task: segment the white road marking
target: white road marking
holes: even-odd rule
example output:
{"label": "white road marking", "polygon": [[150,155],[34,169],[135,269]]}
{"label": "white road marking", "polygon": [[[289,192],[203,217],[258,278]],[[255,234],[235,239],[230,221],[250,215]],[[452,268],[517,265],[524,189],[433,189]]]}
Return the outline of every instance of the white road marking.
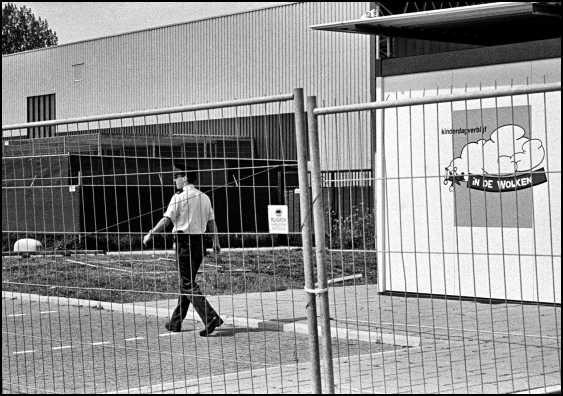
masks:
{"label": "white road marking", "polygon": [[34,350],[27,350],[25,351],[21,351],[13,352],[14,355],[23,354],[29,353],[33,353],[36,351]]}
{"label": "white road marking", "polygon": [[16,317],[28,315],[29,314],[22,313],[20,314],[14,314],[6,315],[9,317]]}
{"label": "white road marking", "polygon": [[104,342],[97,342],[90,344],[94,346],[101,345],[110,344],[110,342],[106,342],[108,341]]}
{"label": "white road marking", "polygon": [[59,312],[57,311],[43,311],[39,313],[42,314],[46,314]]}
{"label": "white road marking", "polygon": [[58,350],[72,348],[72,345],[66,345],[68,346],[54,347],[53,346],[52,350]]}
{"label": "white road marking", "polygon": [[176,333],[180,333],[178,332],[169,332],[165,333],[159,334],[159,338],[160,337],[170,336]]}
{"label": "white road marking", "polygon": [[124,340],[124,341],[128,341],[139,340],[144,339],[144,337],[137,337],[133,338],[129,338]]}

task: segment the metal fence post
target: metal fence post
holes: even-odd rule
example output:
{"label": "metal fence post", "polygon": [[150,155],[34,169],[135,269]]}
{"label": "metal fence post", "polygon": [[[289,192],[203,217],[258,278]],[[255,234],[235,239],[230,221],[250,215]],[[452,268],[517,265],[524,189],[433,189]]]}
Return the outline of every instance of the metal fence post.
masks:
{"label": "metal fence post", "polygon": [[332,350],[328,293],[327,278],[325,260],[325,235],[324,212],[323,198],[321,184],[319,144],[317,116],[313,113],[316,106],[316,97],[312,96],[307,96],[307,112],[308,122],[309,144],[311,163],[311,179],[313,203],[313,212],[317,267],[318,289],[316,293],[320,294],[320,298],[321,304],[320,311],[322,331],[322,343],[324,355],[328,393],[334,394],[334,378],[332,356]]}
{"label": "metal fence post", "polygon": [[301,233],[302,237],[303,253],[305,288],[307,292],[307,302],[306,306],[308,326],[309,342],[311,357],[311,378],[313,386],[312,393],[317,394],[322,392],[321,382],[319,349],[316,304],[316,297],[314,293],[314,278],[312,260],[311,212],[310,203],[310,195],[308,183],[307,164],[307,142],[306,138],[303,89],[298,88],[294,90],[294,104],[296,135],[296,144],[298,160],[298,171],[300,199]]}

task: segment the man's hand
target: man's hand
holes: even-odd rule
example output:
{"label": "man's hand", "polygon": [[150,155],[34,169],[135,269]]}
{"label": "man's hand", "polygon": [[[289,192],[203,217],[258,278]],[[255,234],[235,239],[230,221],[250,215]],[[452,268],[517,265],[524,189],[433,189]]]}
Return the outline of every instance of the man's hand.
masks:
{"label": "man's hand", "polygon": [[170,221],[171,220],[167,217],[163,217],[157,224],[157,225],[148,232],[143,239],[143,246],[147,246],[148,242],[152,239],[153,233],[158,233],[165,229],[165,227],[169,225]]}
{"label": "man's hand", "polygon": [[214,219],[210,220],[209,220],[206,227],[209,233],[213,235],[213,252],[219,254],[221,249],[219,242],[219,237],[217,233],[217,227]]}
{"label": "man's hand", "polygon": [[152,234],[150,231],[148,234],[147,233],[143,239],[143,245],[146,246],[147,246],[148,242],[152,239]]}

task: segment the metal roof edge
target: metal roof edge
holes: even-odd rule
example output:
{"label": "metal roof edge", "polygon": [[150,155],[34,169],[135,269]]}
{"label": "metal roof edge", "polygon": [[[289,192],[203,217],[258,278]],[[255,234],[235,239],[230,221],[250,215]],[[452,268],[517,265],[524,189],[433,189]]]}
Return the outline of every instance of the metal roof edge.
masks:
{"label": "metal roof edge", "polygon": [[311,29],[318,30],[322,30],[329,27],[333,28],[351,24],[368,24],[372,22],[385,21],[401,20],[413,18],[419,18],[422,16],[432,16],[456,13],[454,14],[463,13],[469,11],[484,11],[502,7],[503,9],[510,8],[521,8],[528,7],[531,11],[535,2],[493,2],[495,3],[490,3],[457,7],[452,7],[434,10],[422,11],[389,15],[372,18],[360,18],[352,20],[320,24],[308,26]]}
{"label": "metal roof edge", "polygon": [[158,26],[142,29],[135,30],[127,32],[119,33],[113,35],[103,36],[62,44],[46,47],[29,50],[8,54],[2,55],[2,58],[7,58],[12,56],[16,56],[26,54],[33,52],[55,49],[72,45],[81,44],[88,42],[106,39],[149,31],[168,28],[181,25],[184,25],[233,16],[263,11],[270,9],[285,7],[305,2],[300,1],[298,2],[289,2],[285,4],[273,6],[266,6],[251,10],[228,14],[224,14],[187,21]]}

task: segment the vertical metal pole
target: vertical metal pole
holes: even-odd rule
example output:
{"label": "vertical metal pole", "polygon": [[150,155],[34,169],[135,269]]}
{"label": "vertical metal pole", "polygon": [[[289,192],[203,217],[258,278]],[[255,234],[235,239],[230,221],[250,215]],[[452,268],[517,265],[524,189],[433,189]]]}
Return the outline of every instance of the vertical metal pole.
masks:
{"label": "vertical metal pole", "polygon": [[332,357],[332,350],[329,306],[325,258],[325,238],[324,209],[321,185],[320,168],[320,160],[317,117],[312,113],[316,107],[316,97],[310,95],[307,99],[307,112],[308,122],[309,144],[311,163],[311,179],[313,203],[313,214],[314,222],[318,285],[320,297],[320,310],[322,333],[322,344],[324,355],[328,393],[334,394],[334,377]]}
{"label": "vertical metal pole", "polygon": [[[385,238],[384,196],[383,169],[383,147],[384,121],[385,109],[372,111],[373,118],[370,120],[375,123],[375,135],[370,136],[372,140],[375,139],[375,152],[370,153],[373,160],[372,175],[374,182],[373,188],[375,213],[373,214],[375,227],[376,239],[377,261],[378,279],[377,283],[379,292],[386,292],[386,273],[384,248]],[[379,101],[383,100],[383,76],[376,76],[373,80],[375,83],[375,101]],[[380,48],[380,36],[376,36],[377,49],[375,53],[375,59],[378,63],[381,59]],[[387,57],[389,57],[390,49],[390,39],[387,37]],[[376,17],[380,16],[380,6],[376,4]],[[379,79],[380,87],[376,86]]]}
{"label": "vertical metal pole", "polygon": [[[376,49],[375,53],[375,57],[378,61],[380,58],[380,50],[381,52],[380,43],[380,37],[379,35],[375,35]],[[380,11],[380,6],[381,5],[377,4],[375,6],[375,17],[379,17]]]}
{"label": "vertical metal pole", "polygon": [[298,162],[298,171],[300,199],[301,231],[302,237],[303,253],[305,288],[307,292],[307,302],[306,306],[309,340],[309,344],[311,356],[311,378],[313,386],[312,394],[320,394],[322,391],[321,382],[319,349],[316,306],[316,295],[311,291],[315,288],[312,260],[311,212],[310,203],[310,195],[308,183],[306,145],[306,138],[303,89],[298,88],[294,90],[294,103],[296,143]]}
{"label": "vertical metal pole", "polygon": [[[385,138],[385,109],[381,109],[373,112],[375,115],[376,128],[375,137],[376,141],[375,164],[374,176],[375,178],[375,195],[374,199],[376,211],[375,210],[376,238],[377,243],[375,247],[377,251],[378,291],[381,293],[387,291],[386,274],[386,255],[385,251],[386,243],[386,204],[385,199],[386,195],[385,164],[385,148],[384,144]],[[376,101],[383,101],[384,86],[383,88],[384,79],[380,76],[380,86],[376,91]]]}

